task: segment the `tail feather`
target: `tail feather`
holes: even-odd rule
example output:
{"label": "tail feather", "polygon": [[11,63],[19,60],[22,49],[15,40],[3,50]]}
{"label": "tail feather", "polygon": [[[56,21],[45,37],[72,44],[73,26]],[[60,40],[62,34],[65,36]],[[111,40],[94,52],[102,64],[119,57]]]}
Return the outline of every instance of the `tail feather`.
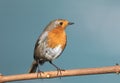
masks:
{"label": "tail feather", "polygon": [[30,68],[28,72],[31,73],[35,73],[37,69],[38,65],[38,63],[34,60],[31,67]]}

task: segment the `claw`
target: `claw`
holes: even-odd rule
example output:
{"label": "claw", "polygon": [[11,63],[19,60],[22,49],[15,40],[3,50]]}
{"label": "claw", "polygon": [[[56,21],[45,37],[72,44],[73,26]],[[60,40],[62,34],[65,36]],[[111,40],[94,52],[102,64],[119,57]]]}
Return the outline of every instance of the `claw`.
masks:
{"label": "claw", "polygon": [[63,69],[58,68],[57,71],[57,76],[61,77],[60,78],[61,80],[62,72],[62,71],[66,71]]}
{"label": "claw", "polygon": [[57,76],[59,76],[61,80],[62,72],[60,71],[66,71],[63,69],[61,69],[54,64],[53,65],[52,61],[49,61],[50,64],[54,66],[57,70]]}
{"label": "claw", "polygon": [[37,76],[38,78],[40,74],[40,77],[42,77],[42,75],[44,72],[38,69]]}
{"label": "claw", "polygon": [[44,72],[40,70],[39,65],[38,66],[37,76],[38,78],[40,74],[40,78],[42,76],[42,72],[43,74]]}

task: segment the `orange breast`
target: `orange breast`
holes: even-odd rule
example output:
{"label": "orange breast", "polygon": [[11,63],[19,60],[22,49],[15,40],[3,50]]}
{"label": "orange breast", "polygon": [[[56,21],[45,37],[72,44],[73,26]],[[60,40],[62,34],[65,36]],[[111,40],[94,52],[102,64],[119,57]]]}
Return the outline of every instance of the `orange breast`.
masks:
{"label": "orange breast", "polygon": [[57,45],[61,45],[63,49],[65,47],[66,43],[66,34],[64,30],[65,29],[60,28],[56,28],[54,29],[48,33],[48,46],[52,48],[56,47]]}

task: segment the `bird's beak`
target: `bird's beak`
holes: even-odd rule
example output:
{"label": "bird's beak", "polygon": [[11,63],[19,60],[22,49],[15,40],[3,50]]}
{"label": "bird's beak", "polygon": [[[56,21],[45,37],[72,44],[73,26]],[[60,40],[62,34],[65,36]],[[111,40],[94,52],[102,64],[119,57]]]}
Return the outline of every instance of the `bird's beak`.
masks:
{"label": "bird's beak", "polygon": [[75,24],[73,22],[69,22],[68,25],[70,25]]}

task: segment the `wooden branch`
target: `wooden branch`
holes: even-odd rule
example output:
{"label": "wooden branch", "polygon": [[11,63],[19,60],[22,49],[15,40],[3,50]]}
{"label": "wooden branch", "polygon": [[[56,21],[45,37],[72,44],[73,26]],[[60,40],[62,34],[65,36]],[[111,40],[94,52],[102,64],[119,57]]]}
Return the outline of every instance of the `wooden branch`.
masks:
{"label": "wooden branch", "polygon": [[0,75],[0,83],[14,81],[26,80],[37,79],[42,79],[40,78],[44,79],[55,78],[60,77],[75,76],[89,75],[102,74],[117,73],[117,75],[120,71],[120,66],[118,65],[114,66],[103,67],[95,68],[91,68],[77,69],[69,70],[61,71],[61,75],[60,72],[58,75],[58,71],[50,71],[42,73],[38,73],[24,74],[14,75],[6,76]]}

